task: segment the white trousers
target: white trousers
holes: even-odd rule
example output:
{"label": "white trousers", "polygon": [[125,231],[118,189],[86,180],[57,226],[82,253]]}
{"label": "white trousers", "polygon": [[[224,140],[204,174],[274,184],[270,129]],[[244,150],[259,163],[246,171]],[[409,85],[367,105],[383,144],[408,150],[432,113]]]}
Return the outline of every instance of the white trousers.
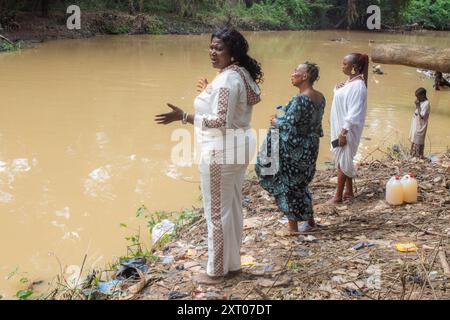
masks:
{"label": "white trousers", "polygon": [[230,271],[238,271],[241,267],[240,250],[241,246],[243,229],[242,194],[242,189],[246,171],[248,164],[215,164],[201,163],[199,167],[200,171],[204,210],[208,231],[208,251],[207,274],[210,276],[221,276],[225,275]]}

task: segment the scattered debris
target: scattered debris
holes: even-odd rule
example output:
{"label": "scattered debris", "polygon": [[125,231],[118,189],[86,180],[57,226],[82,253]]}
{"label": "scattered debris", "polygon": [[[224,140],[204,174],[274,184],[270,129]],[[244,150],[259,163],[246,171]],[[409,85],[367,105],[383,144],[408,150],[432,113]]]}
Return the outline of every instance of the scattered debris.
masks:
{"label": "scattered debris", "polygon": [[168,293],[168,300],[175,300],[184,298],[188,296],[189,296],[189,294],[181,292],[173,291]]}
{"label": "scattered debris", "polygon": [[347,287],[346,287],[342,289],[343,293],[351,297],[361,298],[363,295],[359,290]]}
{"label": "scattered debris", "polygon": [[175,224],[172,222],[166,219],[164,219],[159,223],[154,226],[152,230],[152,244],[156,243],[166,235],[166,234],[171,235],[175,230]]}
{"label": "scattered debris", "polygon": [[145,257],[137,257],[121,262],[120,267],[117,271],[116,274],[116,279],[122,280],[131,279],[138,279],[139,277],[139,272],[143,272],[144,273],[148,271],[148,267],[146,263],[147,262]]}
{"label": "scattered debris", "polygon": [[380,65],[376,65],[375,67],[375,65],[371,68],[373,68],[373,73],[381,75],[385,74],[384,73],[382,70]]}
{"label": "scattered debris", "polygon": [[[164,248],[157,248],[153,255],[166,258],[144,262],[147,270],[142,269],[142,260],[137,265],[126,261],[120,267],[130,266],[121,271],[124,279],[133,276],[120,285],[120,290],[127,292],[134,299],[305,299],[391,299],[395,300],[408,299],[450,299],[449,267],[446,256],[450,249],[450,197],[448,181],[450,181],[450,151],[439,156],[439,162],[407,157],[398,146],[394,155],[382,160],[363,161],[360,165],[355,198],[336,207],[324,205],[332,196],[336,186],[330,181],[335,175],[334,168],[318,171],[310,187],[315,203],[315,218],[323,227],[305,233],[280,236],[288,227],[286,217],[279,211],[272,198],[252,179],[245,182],[243,196],[250,200],[245,207],[243,241],[241,252],[242,272],[228,275],[222,283],[210,286],[194,284],[191,279],[192,274],[205,272],[208,254],[206,222],[201,209],[196,209],[197,219],[190,225],[184,226]],[[417,203],[392,207],[385,202],[385,183],[393,174],[403,174],[412,171],[418,173],[419,191]],[[96,298],[123,299],[123,296],[105,295],[96,290]],[[135,286],[132,294],[130,285]],[[111,277],[117,281],[123,278]]]}
{"label": "scattered debris", "polygon": [[257,281],[257,285],[264,288],[281,287],[285,287],[289,285],[291,283],[292,279],[291,277],[285,276],[281,278],[277,280],[279,281],[268,279],[262,278]]}
{"label": "scattered debris", "polygon": [[104,282],[99,282],[98,286],[97,287],[99,292],[103,293],[104,294],[109,295],[113,294],[116,290],[120,289],[120,286],[123,282],[119,280],[110,280],[112,281]]}
{"label": "scattered debris", "polygon": [[396,246],[397,250],[401,252],[416,252],[418,248],[417,247],[414,243],[397,243]]}
{"label": "scattered debris", "polygon": [[375,244],[374,243],[360,242],[359,243],[352,247],[355,250],[360,250],[364,248],[371,248],[375,247]]}

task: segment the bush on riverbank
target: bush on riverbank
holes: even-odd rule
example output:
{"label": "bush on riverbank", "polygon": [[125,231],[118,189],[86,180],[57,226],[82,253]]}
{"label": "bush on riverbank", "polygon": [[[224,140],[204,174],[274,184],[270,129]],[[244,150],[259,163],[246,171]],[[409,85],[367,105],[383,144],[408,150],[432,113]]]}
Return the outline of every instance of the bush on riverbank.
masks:
{"label": "bush on riverbank", "polygon": [[425,28],[431,29],[448,30],[450,27],[450,1],[446,0],[438,0],[434,1],[428,0],[412,0],[402,14],[405,21],[409,23],[417,23]]}
{"label": "bush on riverbank", "polygon": [[[52,14],[64,14],[68,5],[74,4],[79,5],[83,13],[103,13],[111,10],[122,14],[156,16],[164,27],[150,28],[146,33],[188,33],[197,31],[210,31],[208,28],[230,22],[242,29],[252,30],[309,29],[338,28],[365,29],[368,15],[365,9],[374,2],[369,0],[319,0],[315,1],[307,0],[97,0],[35,0],[31,1],[21,0],[0,0],[0,32],[2,27],[8,31],[19,28],[21,24],[14,24],[14,17],[21,12],[32,13],[39,16],[47,17]],[[424,28],[446,30],[450,29],[450,3],[446,0],[396,0],[392,1],[378,1],[381,11],[383,28],[416,23]],[[125,33],[134,33],[132,27],[120,24],[110,30],[112,34]],[[183,30],[174,30],[173,24],[178,25]]]}

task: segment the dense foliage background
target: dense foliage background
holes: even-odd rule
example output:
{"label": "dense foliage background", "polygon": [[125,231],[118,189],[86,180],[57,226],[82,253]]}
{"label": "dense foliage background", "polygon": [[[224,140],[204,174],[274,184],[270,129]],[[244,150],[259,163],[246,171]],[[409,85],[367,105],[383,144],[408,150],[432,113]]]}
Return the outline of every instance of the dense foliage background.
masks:
{"label": "dense foliage background", "polygon": [[360,29],[365,28],[365,22],[367,17],[366,10],[369,5],[376,4],[381,7],[382,15],[382,24],[384,28],[417,23],[419,27],[442,30],[450,30],[450,0],[444,0],[279,0],[77,0],[0,0],[0,16],[5,16],[21,12],[33,12],[40,15],[46,16],[55,11],[63,12],[69,4],[78,4],[82,9],[91,11],[116,10],[127,12],[131,14],[143,13],[167,17],[171,16],[194,20],[203,23],[219,23],[229,21],[250,29],[299,29],[342,28]]}

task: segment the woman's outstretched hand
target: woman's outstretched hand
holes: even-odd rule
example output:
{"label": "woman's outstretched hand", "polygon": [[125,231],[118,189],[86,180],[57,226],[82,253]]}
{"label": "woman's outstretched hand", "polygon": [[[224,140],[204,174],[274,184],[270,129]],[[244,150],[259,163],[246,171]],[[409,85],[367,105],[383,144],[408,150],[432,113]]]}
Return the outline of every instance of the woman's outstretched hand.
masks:
{"label": "woman's outstretched hand", "polygon": [[203,78],[199,79],[199,80],[197,84],[197,92],[200,93],[204,90],[205,90],[208,85],[208,82],[206,78]]}
{"label": "woman's outstretched hand", "polygon": [[167,104],[172,110],[172,111],[168,113],[160,114],[155,116],[155,121],[159,124],[163,124],[165,125],[170,123],[174,121],[178,121],[182,120],[183,116],[183,110],[169,103]]}

